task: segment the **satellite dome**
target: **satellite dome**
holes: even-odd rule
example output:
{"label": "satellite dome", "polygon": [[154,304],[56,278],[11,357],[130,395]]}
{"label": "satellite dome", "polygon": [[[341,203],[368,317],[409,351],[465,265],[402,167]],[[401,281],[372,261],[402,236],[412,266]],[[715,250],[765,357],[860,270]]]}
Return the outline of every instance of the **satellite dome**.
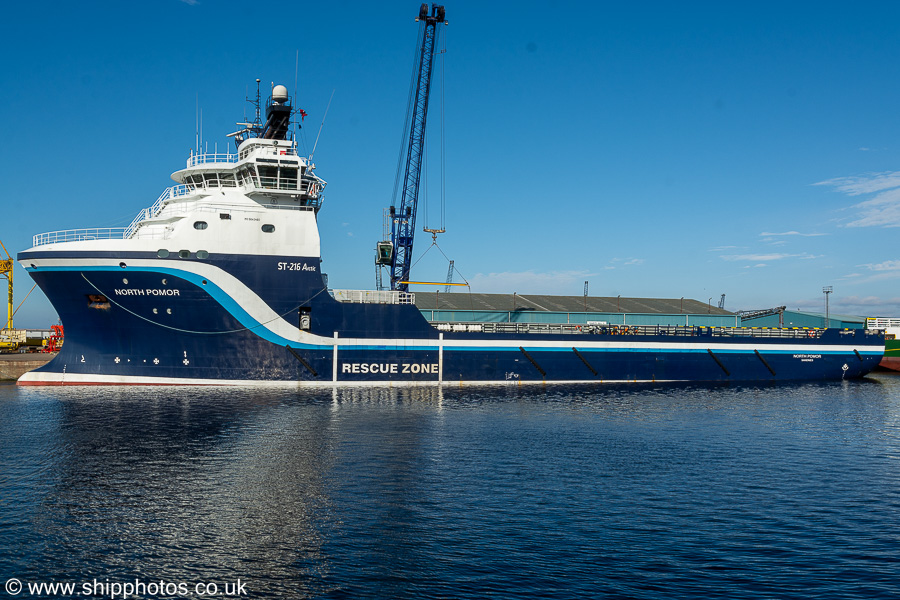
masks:
{"label": "satellite dome", "polygon": [[283,103],[288,100],[288,95],[287,88],[282,85],[278,85],[273,88],[272,97],[273,101]]}

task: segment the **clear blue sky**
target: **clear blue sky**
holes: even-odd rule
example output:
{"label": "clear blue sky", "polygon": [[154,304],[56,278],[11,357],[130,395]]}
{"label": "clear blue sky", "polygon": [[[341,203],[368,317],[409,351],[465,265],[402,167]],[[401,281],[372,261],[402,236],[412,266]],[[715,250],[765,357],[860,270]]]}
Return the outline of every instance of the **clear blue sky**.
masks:
{"label": "clear blue sky", "polygon": [[[446,157],[446,232],[438,242],[476,292],[581,294],[586,279],[592,295],[725,299],[730,310],[777,306],[824,311],[823,286],[833,285],[832,312],[900,317],[900,81],[895,68],[900,61],[900,3],[629,3],[448,1],[443,94],[436,86],[429,121],[437,125],[443,95]],[[382,229],[382,209],[390,203],[417,31],[417,2],[285,2],[272,5],[208,0],[149,2],[16,2],[5,9],[2,104],[5,121],[2,157],[4,206],[0,238],[12,253],[28,248],[34,233],[72,228],[123,226],[159,196],[194,144],[198,98],[208,150],[229,144],[225,136],[250,108],[243,100],[257,78],[294,87],[295,59],[299,51],[299,104],[307,113],[304,134],[309,150],[332,92],[334,97],[315,156],[319,175],[329,182],[320,221],[324,267],[333,288],[373,288],[373,249]],[[36,290],[16,316],[18,326],[47,327],[57,319],[48,302]],[[439,195],[439,128],[429,127],[428,198],[434,215]],[[418,279],[444,281],[447,261],[433,248],[413,271]],[[16,304],[33,285],[24,270],[16,268]],[[419,232],[416,258],[432,241]]]}

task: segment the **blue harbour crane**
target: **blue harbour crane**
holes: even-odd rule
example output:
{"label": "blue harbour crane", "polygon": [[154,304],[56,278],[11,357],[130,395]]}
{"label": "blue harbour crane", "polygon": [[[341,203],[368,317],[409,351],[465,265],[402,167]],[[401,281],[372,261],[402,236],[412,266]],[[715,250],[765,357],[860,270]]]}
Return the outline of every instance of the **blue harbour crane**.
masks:
{"label": "blue harbour crane", "polygon": [[390,290],[407,291],[411,267],[416,215],[425,142],[426,124],[432,74],[439,30],[438,26],[445,23],[445,8],[433,3],[429,12],[428,4],[422,4],[417,20],[422,24],[422,35],[417,54],[414,92],[410,93],[411,103],[407,114],[412,118],[407,122],[409,137],[400,163],[404,165],[402,183],[400,190],[399,206],[396,205],[396,194],[390,210],[391,229],[390,240],[379,242],[377,246],[376,263],[380,272],[381,266],[390,266]]}

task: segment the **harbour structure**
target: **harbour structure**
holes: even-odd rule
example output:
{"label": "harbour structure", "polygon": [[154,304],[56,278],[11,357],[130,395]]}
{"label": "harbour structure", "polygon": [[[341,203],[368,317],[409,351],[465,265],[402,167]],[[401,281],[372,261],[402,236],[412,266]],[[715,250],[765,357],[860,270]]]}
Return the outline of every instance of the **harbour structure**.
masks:
{"label": "harbour structure", "polygon": [[785,306],[778,309],[773,309],[766,311],[749,311],[741,316],[741,324],[750,327],[775,327],[779,326],[790,327],[822,328],[861,329],[866,328],[867,317],[831,313],[827,315],[824,313],[795,310],[788,310]]}
{"label": "harbour structure", "polygon": [[708,303],[686,298],[658,298],[567,296],[538,294],[500,294],[468,293],[463,290],[454,293],[420,292],[415,295],[416,305],[428,321],[536,323],[589,325],[594,324],[645,326],[665,325],[672,326],[741,327],[741,316]]}
{"label": "harbour structure", "polygon": [[[298,111],[284,86],[273,86],[264,115],[233,134],[235,153],[191,152],[184,167],[171,174],[176,185],[168,188],[126,228],[59,231],[35,235],[32,246],[16,256],[53,304],[65,328],[66,341],[53,361],[19,378],[20,385],[151,384],[448,385],[502,383],[707,381],[756,381],[854,378],[865,375],[878,364],[884,351],[884,335],[880,331],[840,329],[807,330],[671,324],[618,324],[602,318],[583,323],[474,322],[423,316],[414,294],[402,288],[409,273],[401,263],[390,290],[330,290],[323,274],[318,224],[326,182],[316,174],[312,158],[300,155],[290,123]],[[411,234],[403,227],[392,241],[411,243]],[[410,204],[395,217],[415,214]]]}
{"label": "harbour structure", "polygon": [[885,333],[885,352],[883,358],[879,364],[880,367],[896,371],[900,371],[900,318],[877,317],[866,319],[866,328],[874,330],[883,330]]}

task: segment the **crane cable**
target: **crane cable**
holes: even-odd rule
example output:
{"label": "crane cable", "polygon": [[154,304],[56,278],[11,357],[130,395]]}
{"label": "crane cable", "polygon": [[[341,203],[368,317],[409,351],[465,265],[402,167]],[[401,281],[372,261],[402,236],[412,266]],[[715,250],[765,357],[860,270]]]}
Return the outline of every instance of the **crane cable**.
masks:
{"label": "crane cable", "polygon": [[[410,270],[419,262],[423,259],[426,254],[430,251],[432,247],[436,247],[442,255],[449,263],[452,262],[436,241],[436,234],[432,233],[433,242],[420,256],[410,268]],[[467,279],[456,267],[454,261],[453,265],[453,269],[463,280],[468,287],[469,283]],[[440,285],[446,285],[445,283]]]}

